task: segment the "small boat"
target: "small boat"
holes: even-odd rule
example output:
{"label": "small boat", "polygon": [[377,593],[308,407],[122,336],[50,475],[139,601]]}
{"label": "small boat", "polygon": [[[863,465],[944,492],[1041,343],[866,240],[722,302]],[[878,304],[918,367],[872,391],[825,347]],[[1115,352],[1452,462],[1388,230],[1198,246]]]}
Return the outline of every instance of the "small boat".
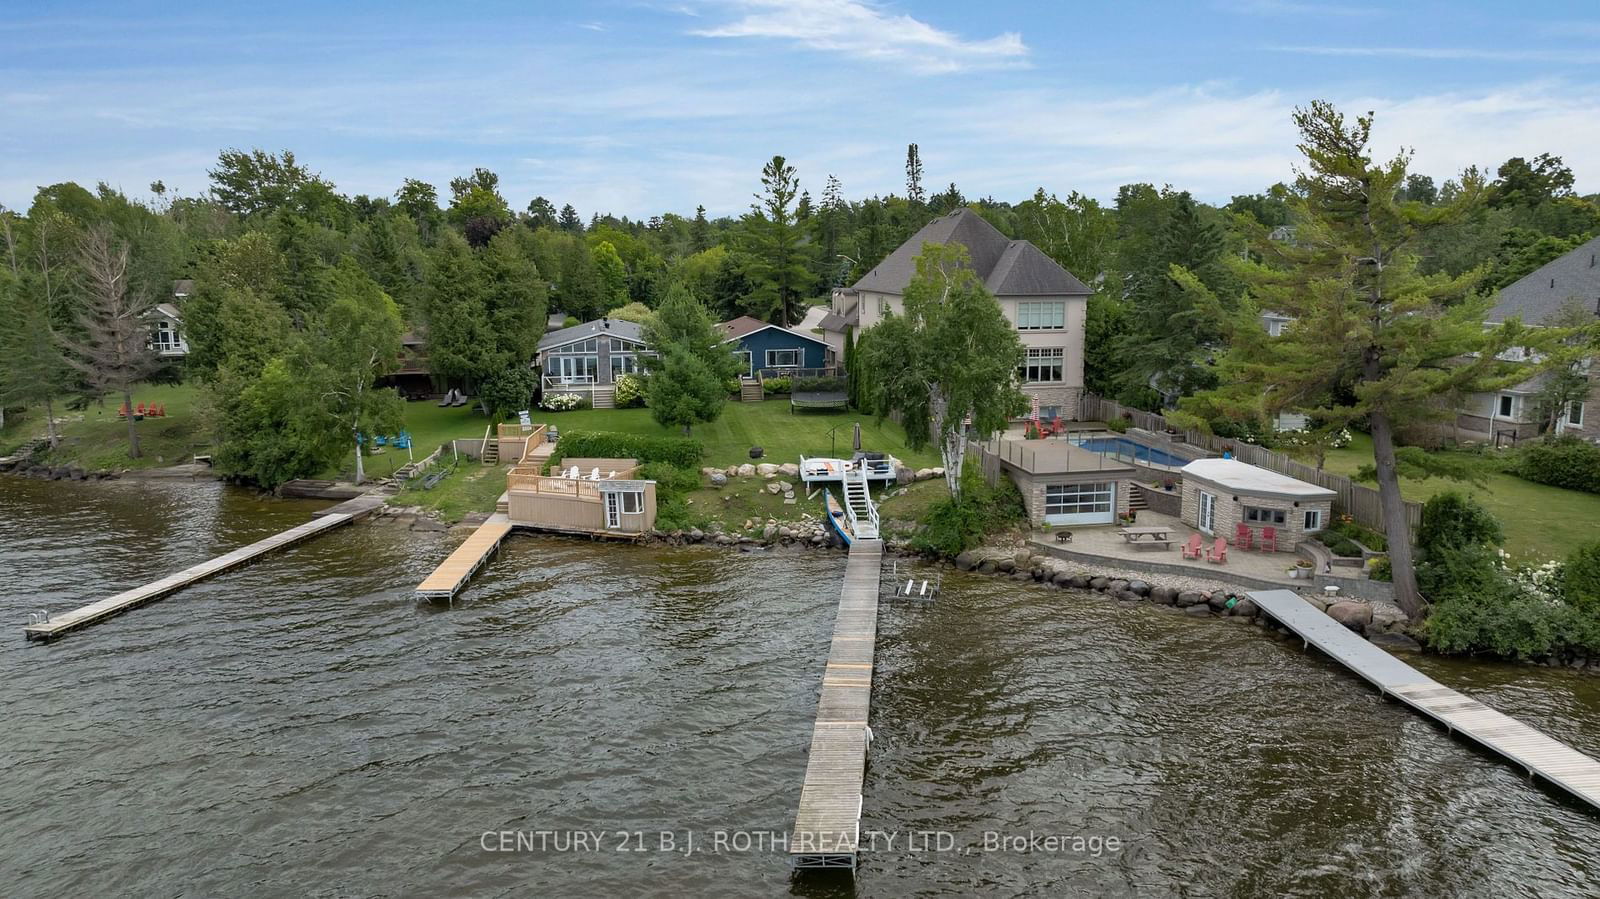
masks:
{"label": "small boat", "polygon": [[829,529],[838,535],[846,547],[853,545],[854,539],[850,521],[842,504],[830,491],[824,490],[824,500]]}

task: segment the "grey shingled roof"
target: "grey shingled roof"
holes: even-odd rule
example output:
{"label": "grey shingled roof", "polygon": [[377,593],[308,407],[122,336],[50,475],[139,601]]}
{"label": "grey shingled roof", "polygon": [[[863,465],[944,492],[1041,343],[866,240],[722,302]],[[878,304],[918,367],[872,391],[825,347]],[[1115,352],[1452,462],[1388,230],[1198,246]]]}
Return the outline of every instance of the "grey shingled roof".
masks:
{"label": "grey shingled roof", "polygon": [[984,282],[987,289],[997,296],[1065,296],[1088,295],[1093,291],[1026,240],[1011,241],[971,209],[964,208],[931,221],[853,285],[854,289],[900,295],[915,273],[915,260],[926,243],[958,243],[966,247],[974,270]]}
{"label": "grey shingled roof", "polygon": [[602,318],[548,333],[539,342],[538,347],[541,351],[591,337],[603,335],[619,337],[637,342],[644,343],[642,327],[636,323],[619,319]]}
{"label": "grey shingled roof", "polygon": [[1519,316],[1525,324],[1543,324],[1569,303],[1574,301],[1586,311],[1600,314],[1600,259],[1600,236],[1588,241],[1502,289],[1495,305],[1487,316],[1488,322],[1501,322],[1513,316]]}

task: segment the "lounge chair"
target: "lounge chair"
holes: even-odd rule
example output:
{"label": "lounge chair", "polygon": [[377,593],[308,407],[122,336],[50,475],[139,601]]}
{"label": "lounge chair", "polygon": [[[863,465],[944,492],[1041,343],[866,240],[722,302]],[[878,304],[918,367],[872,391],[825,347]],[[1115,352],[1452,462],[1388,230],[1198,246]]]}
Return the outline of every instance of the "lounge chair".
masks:
{"label": "lounge chair", "polygon": [[1253,530],[1243,523],[1239,523],[1236,527],[1235,544],[1244,550],[1248,550],[1252,548],[1253,544]]}
{"label": "lounge chair", "polygon": [[1208,562],[1225,564],[1227,560],[1227,543],[1224,537],[1215,537],[1214,545],[1206,550],[1206,557]]}
{"label": "lounge chair", "polygon": [[1261,536],[1260,547],[1261,551],[1266,552],[1277,552],[1277,533],[1274,527],[1269,526],[1263,528]]}
{"label": "lounge chair", "polygon": [[1203,540],[1199,533],[1193,534],[1182,548],[1183,559],[1201,559]]}
{"label": "lounge chair", "polygon": [[600,480],[600,472],[598,467],[593,467],[588,479],[593,480]]}
{"label": "lounge chair", "polygon": [[438,404],[438,407],[447,407],[451,406],[454,400],[455,390],[451,389],[446,393]]}

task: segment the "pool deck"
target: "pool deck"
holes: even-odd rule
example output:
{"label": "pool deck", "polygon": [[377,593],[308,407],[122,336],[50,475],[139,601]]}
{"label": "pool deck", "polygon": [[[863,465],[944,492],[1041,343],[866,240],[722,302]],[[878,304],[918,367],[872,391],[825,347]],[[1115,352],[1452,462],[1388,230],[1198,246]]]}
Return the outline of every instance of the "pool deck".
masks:
{"label": "pool deck", "polygon": [[[1247,587],[1269,588],[1282,587],[1305,589],[1312,586],[1312,580],[1290,578],[1286,571],[1302,556],[1292,552],[1266,553],[1229,546],[1226,563],[1217,563],[1183,558],[1182,545],[1197,531],[1172,517],[1145,510],[1138,513],[1135,527],[1165,526],[1171,529],[1171,548],[1166,549],[1157,544],[1131,544],[1118,534],[1120,527],[1112,525],[1069,527],[1074,539],[1069,543],[1057,543],[1060,528],[1053,532],[1036,531],[1030,536],[1033,547],[1063,559],[1091,564],[1123,565],[1127,567],[1234,583]],[[1211,546],[1215,539],[1201,535],[1205,547]]]}

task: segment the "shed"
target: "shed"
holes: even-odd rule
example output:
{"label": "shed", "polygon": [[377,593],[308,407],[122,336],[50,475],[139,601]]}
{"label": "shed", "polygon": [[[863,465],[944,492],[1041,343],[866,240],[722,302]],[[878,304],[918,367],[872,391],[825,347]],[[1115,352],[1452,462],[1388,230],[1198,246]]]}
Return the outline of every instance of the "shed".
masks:
{"label": "shed", "polygon": [[1011,477],[1019,489],[1031,523],[1035,526],[1114,524],[1120,516],[1127,515],[1136,471],[1134,467],[1105,455],[1080,448],[1063,439],[1034,439],[1016,440],[1001,438],[984,447],[983,452],[996,456],[1003,471]]}
{"label": "shed", "polygon": [[1329,524],[1335,491],[1270,470],[1232,459],[1207,459],[1195,460],[1182,468],[1182,521],[1205,534],[1221,536],[1233,542],[1247,528],[1253,543],[1258,544],[1268,528],[1272,529],[1278,551],[1292,552],[1300,542]]}

